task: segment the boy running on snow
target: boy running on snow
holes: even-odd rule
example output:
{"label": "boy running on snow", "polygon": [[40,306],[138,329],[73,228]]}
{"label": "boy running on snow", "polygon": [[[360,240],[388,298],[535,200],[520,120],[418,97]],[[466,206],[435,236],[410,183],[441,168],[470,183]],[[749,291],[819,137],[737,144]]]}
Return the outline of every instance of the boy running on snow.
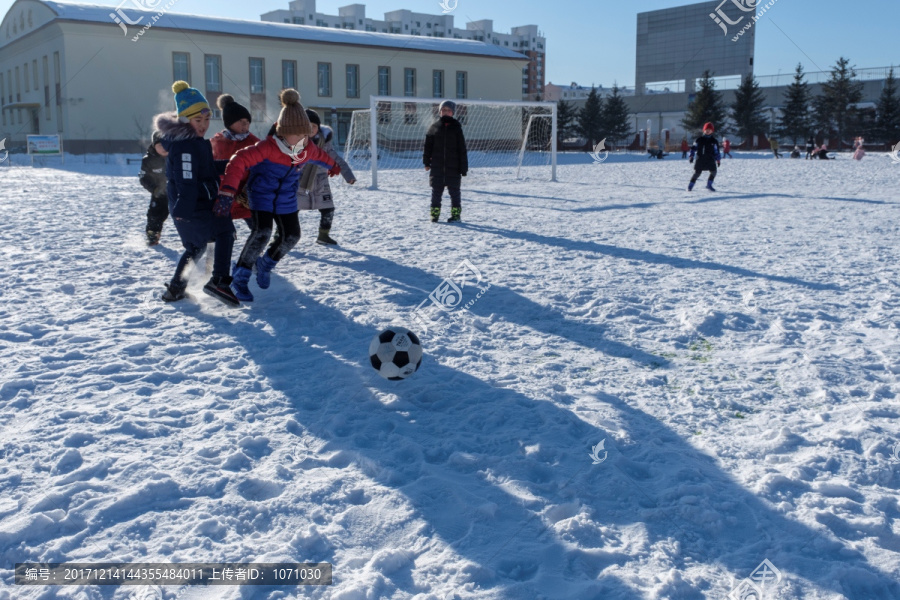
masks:
{"label": "boy running on snow", "polygon": [[713,184],[717,171],[717,167],[721,162],[721,158],[718,141],[713,135],[715,129],[711,122],[706,122],[703,127],[703,135],[696,140],[692,147],[689,159],[689,163],[694,163],[695,155],[697,160],[695,167],[695,172],[688,186],[688,191],[692,191],[696,182],[702,171],[709,171],[710,173],[707,183],[706,188],[711,191],[715,191]]}

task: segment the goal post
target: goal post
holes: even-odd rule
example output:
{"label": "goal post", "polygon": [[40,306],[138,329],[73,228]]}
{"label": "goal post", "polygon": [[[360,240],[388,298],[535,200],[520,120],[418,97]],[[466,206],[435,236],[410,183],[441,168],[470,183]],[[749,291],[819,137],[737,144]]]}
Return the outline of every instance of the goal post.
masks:
{"label": "goal post", "polygon": [[[506,173],[517,178],[521,176],[522,167],[544,167],[548,171],[538,170],[532,173],[549,173],[549,179],[556,182],[557,152],[557,106],[555,102],[502,101],[453,99],[457,106],[454,116],[463,126],[469,158],[469,168],[497,167],[501,176]],[[425,135],[428,129],[439,117],[440,98],[371,96],[369,109],[353,111],[344,150],[344,158],[358,171],[370,170],[371,174],[371,189],[378,189],[379,172],[397,169],[421,169]]]}

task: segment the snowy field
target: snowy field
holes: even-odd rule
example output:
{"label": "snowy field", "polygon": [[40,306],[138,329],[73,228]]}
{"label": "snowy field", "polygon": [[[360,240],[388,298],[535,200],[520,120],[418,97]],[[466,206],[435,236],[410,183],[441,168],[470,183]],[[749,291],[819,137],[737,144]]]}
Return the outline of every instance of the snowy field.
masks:
{"label": "snowy field", "polygon": [[[714,192],[685,190],[691,172],[686,160],[613,157],[603,164],[561,164],[556,184],[535,166],[522,181],[482,168],[464,179],[462,225],[429,224],[427,179],[423,171],[380,172],[378,191],[336,182],[335,250],[313,244],[319,213],[300,213],[305,238],[273,274],[273,286],[241,309],[230,309],[199,292],[207,275],[198,272],[189,290],[195,298],[168,306],[157,299],[181,250],[170,222],[157,248],[144,247],[143,228],[148,197],[137,181],[137,165],[47,161],[43,167],[1,165],[0,364],[0,600],[248,599],[724,599],[766,559],[777,571],[764,590],[766,600],[900,599],[900,252],[900,164],[872,152],[863,160],[725,160]],[[12,564],[26,562],[331,562],[335,581],[329,587],[14,587]],[[420,331],[426,355],[420,370],[405,382],[383,381],[368,363],[368,341],[390,323]],[[466,259],[483,277],[462,290],[472,308],[444,313],[442,326],[424,330],[410,314]]]}

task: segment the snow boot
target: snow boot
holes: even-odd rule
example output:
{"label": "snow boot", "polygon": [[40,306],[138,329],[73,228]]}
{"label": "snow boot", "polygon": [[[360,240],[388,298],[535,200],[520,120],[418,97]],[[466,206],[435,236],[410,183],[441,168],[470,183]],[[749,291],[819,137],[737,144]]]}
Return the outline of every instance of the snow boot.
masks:
{"label": "snow boot", "polygon": [[706,188],[710,191],[714,192],[716,191],[713,186],[713,183],[710,179],[708,182],[707,180]]}
{"label": "snow boot", "polygon": [[273,259],[266,253],[265,253],[256,260],[256,279],[258,286],[262,289],[268,289],[270,286],[270,278],[271,270],[277,265],[277,261]]}
{"label": "snow boot", "polygon": [[434,222],[432,223],[438,222],[441,211],[441,207],[432,207],[430,212],[431,218],[431,222]]}
{"label": "snow boot", "polygon": [[689,190],[687,191],[692,191],[694,187],[695,183],[695,181],[691,180],[693,181],[690,181],[687,189]]}
{"label": "snow boot", "polygon": [[461,208],[453,207],[451,209],[451,217],[446,221],[449,223],[456,223],[461,222]]}
{"label": "snow boot", "polygon": [[187,296],[186,291],[186,286],[177,285],[173,283],[166,284],[166,291],[161,295],[161,299],[166,302],[173,302],[181,300]]}
{"label": "snow boot", "polygon": [[338,245],[334,239],[329,236],[330,229],[320,228],[317,239],[316,238],[316,243],[324,245]]}
{"label": "snow boot", "polygon": [[239,301],[248,302],[252,302],[254,298],[248,287],[249,280],[252,273],[251,269],[237,265],[235,265],[232,272],[232,278],[231,287],[235,296]]}
{"label": "snow boot", "polygon": [[161,236],[161,231],[157,231],[147,230],[146,233],[146,242],[148,246],[154,246],[159,244]]}
{"label": "snow boot", "polygon": [[230,306],[236,307],[240,306],[240,302],[231,289],[230,285],[232,281],[232,277],[217,277],[213,276],[207,283],[202,290],[210,296],[217,299]]}

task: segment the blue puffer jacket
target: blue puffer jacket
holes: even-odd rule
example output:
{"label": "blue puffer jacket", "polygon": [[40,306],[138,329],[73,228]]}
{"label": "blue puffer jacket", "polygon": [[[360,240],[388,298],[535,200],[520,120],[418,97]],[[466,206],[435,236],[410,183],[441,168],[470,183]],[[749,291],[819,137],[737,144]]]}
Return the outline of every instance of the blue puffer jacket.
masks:
{"label": "blue puffer jacket", "polygon": [[240,182],[246,178],[245,188],[251,210],[269,212],[280,215],[298,212],[297,192],[300,178],[301,167],[308,162],[329,170],[335,168],[335,163],[324,151],[314,144],[309,144],[295,158],[284,152],[274,137],[270,136],[255,145],[239,150],[229,161],[222,183],[222,189],[233,193],[240,187]]}
{"label": "blue puffer jacket", "polygon": [[167,189],[170,213],[175,218],[190,219],[199,217],[198,213],[204,216],[211,215],[213,206],[218,193],[219,176],[214,163],[210,141],[197,136],[190,124],[179,122],[176,113],[164,113],[156,117],[156,127],[164,135],[160,143],[168,153],[166,160]]}

